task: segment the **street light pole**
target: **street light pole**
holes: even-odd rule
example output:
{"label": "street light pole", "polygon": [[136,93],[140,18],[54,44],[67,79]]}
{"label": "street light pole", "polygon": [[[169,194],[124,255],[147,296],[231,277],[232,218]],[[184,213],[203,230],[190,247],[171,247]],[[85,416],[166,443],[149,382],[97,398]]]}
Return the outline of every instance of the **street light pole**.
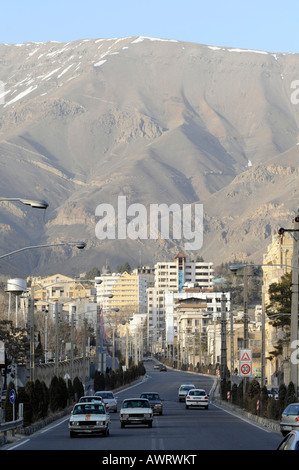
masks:
{"label": "street light pole", "polygon": [[[292,265],[297,267],[297,269],[292,269],[292,286],[291,309],[291,348],[293,348],[296,343],[298,339],[298,291],[299,287],[298,284],[298,239],[299,221],[299,217],[296,217],[294,223],[293,246],[293,250]],[[290,378],[294,385],[296,397],[298,396],[298,365],[297,361],[290,360]]]}
{"label": "street light pole", "polygon": [[221,382],[222,386],[226,381],[227,375],[227,354],[226,333],[226,298],[224,293],[223,292],[221,299]]}
{"label": "street light pole", "polygon": [[0,197],[0,202],[9,202],[13,201],[16,202],[20,202],[25,205],[29,205],[33,208],[42,209],[47,209],[48,205],[48,204],[46,201],[42,200],[35,200],[24,198],[10,198]]}

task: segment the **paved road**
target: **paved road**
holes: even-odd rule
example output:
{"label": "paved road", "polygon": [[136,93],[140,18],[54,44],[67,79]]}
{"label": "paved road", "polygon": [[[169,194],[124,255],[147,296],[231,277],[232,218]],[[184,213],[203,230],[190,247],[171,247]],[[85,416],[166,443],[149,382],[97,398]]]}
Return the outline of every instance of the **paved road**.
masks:
{"label": "paved road", "polygon": [[111,425],[109,437],[86,436],[70,440],[68,429],[68,417],[56,422],[33,435],[9,446],[4,447],[16,450],[81,450],[132,451],[136,450],[155,451],[190,451],[209,450],[275,450],[282,439],[281,435],[245,420],[220,408],[214,404],[210,404],[209,409],[186,409],[184,403],[177,401],[177,390],[180,384],[186,382],[191,382],[209,392],[213,384],[213,378],[169,370],[165,373],[153,369],[154,362],[150,362],[146,364],[147,377],[141,382],[125,389],[117,394],[119,405],[124,398],[138,396],[145,391],[157,391],[164,400],[164,412],[162,416],[155,415],[152,428],[140,426],[129,426],[121,430],[118,413],[111,413]]}

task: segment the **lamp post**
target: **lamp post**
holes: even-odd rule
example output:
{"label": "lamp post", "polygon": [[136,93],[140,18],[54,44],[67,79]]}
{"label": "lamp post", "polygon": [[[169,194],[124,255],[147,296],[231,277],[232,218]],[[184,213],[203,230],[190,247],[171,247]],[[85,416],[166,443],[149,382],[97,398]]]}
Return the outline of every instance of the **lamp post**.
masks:
{"label": "lamp post", "polygon": [[0,255],[0,259],[6,258],[7,257],[11,255],[13,255],[23,251],[40,248],[44,248],[58,246],[74,246],[78,248],[78,249],[82,249],[85,248],[86,244],[85,242],[63,242],[59,243],[47,244],[41,245],[29,246],[18,249],[6,254],[2,255]]}
{"label": "lamp post", "polygon": [[[297,237],[294,237],[295,258],[293,254],[292,265],[278,263],[270,264],[236,264],[230,266],[231,271],[235,272],[240,269],[245,268],[248,266],[265,267],[284,267],[292,269],[292,298],[291,321],[291,347],[297,348],[296,347],[298,339],[297,333],[298,335],[298,269],[299,271],[298,260]],[[265,307],[263,301],[262,316],[262,353],[261,382],[262,388],[265,384]],[[295,387],[296,394],[297,396],[298,380],[298,365],[295,360],[293,365],[291,360],[291,380]],[[299,229],[285,229],[281,228],[278,232],[281,236],[286,231],[294,231],[299,232]],[[295,217],[295,222],[299,224],[299,217]]]}
{"label": "lamp post", "polygon": [[[293,245],[292,264],[294,269],[292,269],[292,286],[291,309],[291,348],[296,348],[298,340],[298,291],[299,287],[298,266],[299,262],[298,258],[299,224],[299,216],[297,215],[294,219],[294,228],[290,229],[280,228],[278,232],[280,236],[287,232],[293,232]],[[290,378],[294,385],[296,396],[298,396],[298,365],[297,361],[291,360],[290,363]]]}
{"label": "lamp post", "polygon": [[[30,338],[30,380],[34,382],[34,365],[35,361],[34,340],[34,294],[31,290],[31,295],[29,301],[29,316]],[[86,245],[84,242],[63,242],[59,243],[51,244],[32,246],[24,247],[20,249],[14,251],[0,256],[0,260],[14,254],[18,253],[22,251],[40,248],[52,247],[53,246],[63,246],[67,245],[70,246],[75,246],[79,249],[83,249]],[[56,320],[56,330],[58,327],[58,318]],[[55,363],[58,370],[58,363],[56,364],[57,359],[55,356]],[[58,311],[56,312],[56,317],[58,317]]]}
{"label": "lamp post", "polygon": [[46,201],[42,200],[35,200],[24,198],[10,198],[0,197],[0,202],[10,202],[12,201],[17,202],[21,202],[22,204],[31,206],[32,208],[43,209],[47,209],[48,205],[48,204]]}

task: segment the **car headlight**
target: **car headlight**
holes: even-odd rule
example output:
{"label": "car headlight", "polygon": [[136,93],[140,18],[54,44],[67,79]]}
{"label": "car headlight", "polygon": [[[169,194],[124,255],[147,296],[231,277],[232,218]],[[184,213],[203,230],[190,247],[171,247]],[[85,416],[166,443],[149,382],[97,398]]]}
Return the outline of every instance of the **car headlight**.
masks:
{"label": "car headlight", "polygon": [[78,426],[79,424],[79,422],[75,421],[71,421],[69,422],[70,426]]}
{"label": "car headlight", "polygon": [[105,421],[97,421],[96,424],[97,425],[101,426],[105,425]]}
{"label": "car headlight", "polygon": [[146,413],[145,412],[144,417],[148,418],[152,416],[152,414],[150,413]]}

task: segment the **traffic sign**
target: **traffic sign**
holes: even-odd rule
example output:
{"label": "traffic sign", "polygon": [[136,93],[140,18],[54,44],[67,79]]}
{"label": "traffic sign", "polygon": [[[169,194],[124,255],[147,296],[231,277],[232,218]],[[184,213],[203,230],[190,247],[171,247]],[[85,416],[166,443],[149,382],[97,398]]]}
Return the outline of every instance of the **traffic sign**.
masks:
{"label": "traffic sign", "polygon": [[240,369],[241,373],[241,375],[247,376],[251,375],[251,363],[246,363],[242,364]]}
{"label": "traffic sign", "polygon": [[14,389],[13,388],[10,392],[9,398],[11,403],[13,404],[14,403],[16,398],[16,394]]}
{"label": "traffic sign", "polygon": [[240,360],[240,375],[243,376],[251,376],[252,374],[252,353],[251,349],[242,349],[239,356]]}
{"label": "traffic sign", "polygon": [[251,362],[252,360],[252,353],[251,349],[244,349],[240,350],[240,361],[243,362]]}

